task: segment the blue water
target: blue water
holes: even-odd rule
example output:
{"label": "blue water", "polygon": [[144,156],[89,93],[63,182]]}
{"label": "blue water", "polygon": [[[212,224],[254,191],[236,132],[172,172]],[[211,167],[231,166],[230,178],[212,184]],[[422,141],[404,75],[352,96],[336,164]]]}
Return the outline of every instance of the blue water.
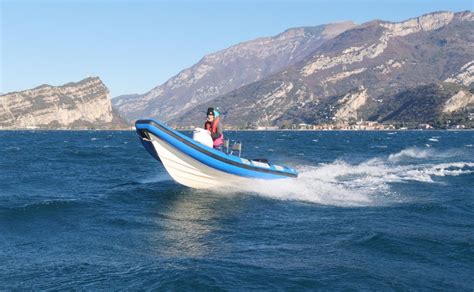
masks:
{"label": "blue water", "polygon": [[252,188],[232,190],[196,191],[173,183],[161,165],[144,150],[133,132],[0,132],[0,289],[154,289],[309,289],[427,289],[437,289],[474,291],[474,132],[228,132],[227,136],[244,142],[243,157],[269,157],[273,162],[295,166],[301,173],[297,180],[256,183]]}

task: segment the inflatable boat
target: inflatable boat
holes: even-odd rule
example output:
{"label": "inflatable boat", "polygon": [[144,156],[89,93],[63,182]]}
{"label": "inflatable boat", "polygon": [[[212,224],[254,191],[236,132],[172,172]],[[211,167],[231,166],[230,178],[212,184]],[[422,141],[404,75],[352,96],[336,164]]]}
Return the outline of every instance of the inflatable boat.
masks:
{"label": "inflatable boat", "polygon": [[[162,162],[167,171],[176,182],[191,188],[204,189],[225,186],[230,186],[241,183],[246,183],[256,179],[263,179],[265,180],[274,179],[296,178],[298,174],[296,170],[290,167],[272,164],[263,159],[245,159],[233,154],[235,152],[228,148],[223,151],[216,150],[183,134],[156,120],[148,119],[146,120],[137,120],[135,124],[137,133],[145,149],[156,159]],[[240,151],[239,146],[235,149]]]}

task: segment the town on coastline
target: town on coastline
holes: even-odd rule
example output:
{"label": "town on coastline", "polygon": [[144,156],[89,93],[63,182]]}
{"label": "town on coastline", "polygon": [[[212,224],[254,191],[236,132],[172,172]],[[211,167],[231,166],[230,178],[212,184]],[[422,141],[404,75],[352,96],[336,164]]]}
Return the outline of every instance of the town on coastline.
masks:
{"label": "town on coastline", "polygon": [[[361,131],[374,131],[397,130],[467,130],[474,129],[474,113],[470,113],[462,119],[439,119],[429,123],[402,122],[394,123],[380,123],[376,121],[368,121],[362,120],[356,121],[352,119],[348,121],[337,121],[325,123],[316,123],[312,124],[306,123],[301,123],[295,124],[285,123],[280,126],[262,126],[249,123],[243,126],[224,124],[226,130],[268,131],[280,130],[299,131],[311,130],[315,131],[338,130]],[[52,125],[48,125],[17,127],[4,127],[0,124],[0,130],[85,130],[126,130],[135,131],[135,120],[127,123],[120,119],[120,123],[115,124],[111,127],[104,128],[99,125],[95,126],[91,124],[71,127]],[[181,131],[188,131],[193,130],[199,125],[188,125],[184,126],[180,125],[170,124],[171,127]]]}
{"label": "town on coastline", "polygon": [[[349,122],[345,121],[331,123],[309,124],[305,123],[293,124],[285,124],[281,126],[265,126],[247,125],[246,127],[242,127],[230,125],[225,125],[226,130],[264,130],[268,131],[275,130],[339,130],[365,131],[404,130],[447,130],[451,129],[455,130],[472,129],[474,128],[474,113],[470,113],[468,117],[465,121],[461,121],[446,120],[441,122],[437,121],[432,123],[394,123],[386,124],[375,121],[364,121],[362,120],[354,122],[354,121]],[[176,126],[177,129],[182,130],[191,130],[195,127],[187,126]]]}

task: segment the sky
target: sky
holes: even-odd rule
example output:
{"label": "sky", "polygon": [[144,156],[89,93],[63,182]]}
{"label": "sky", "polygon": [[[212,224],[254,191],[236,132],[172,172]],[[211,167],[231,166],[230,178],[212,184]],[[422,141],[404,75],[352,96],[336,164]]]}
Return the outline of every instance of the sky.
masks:
{"label": "sky", "polygon": [[312,26],[351,19],[358,24],[375,19],[398,21],[440,10],[458,11],[473,10],[474,0],[351,0],[290,1],[286,0],[223,0],[219,1],[163,0],[159,1],[129,0],[0,0],[0,93],[23,90],[43,84],[59,85],[93,76],[99,76],[109,89],[112,97],[124,94],[144,93],[161,84],[184,69],[193,65],[205,55],[253,38],[275,35],[291,27]]}

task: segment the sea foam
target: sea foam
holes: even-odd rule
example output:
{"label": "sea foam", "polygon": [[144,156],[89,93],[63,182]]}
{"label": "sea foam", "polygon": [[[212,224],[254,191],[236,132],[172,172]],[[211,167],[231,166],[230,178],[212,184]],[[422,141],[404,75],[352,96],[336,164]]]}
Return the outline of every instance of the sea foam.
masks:
{"label": "sea foam", "polygon": [[419,163],[403,164],[397,162],[406,156],[420,159],[427,158],[434,154],[433,151],[408,148],[398,153],[392,154],[385,158],[374,158],[358,164],[351,164],[342,160],[337,160],[331,163],[323,163],[315,166],[307,165],[301,165],[296,167],[299,171],[299,177],[295,179],[275,180],[260,180],[255,183],[236,187],[238,191],[245,192],[267,197],[283,200],[294,200],[315,203],[325,205],[354,207],[382,205],[405,201],[402,195],[393,190],[393,184],[398,183],[416,182],[425,183],[435,183],[435,177],[464,175],[474,173],[474,162]]}

